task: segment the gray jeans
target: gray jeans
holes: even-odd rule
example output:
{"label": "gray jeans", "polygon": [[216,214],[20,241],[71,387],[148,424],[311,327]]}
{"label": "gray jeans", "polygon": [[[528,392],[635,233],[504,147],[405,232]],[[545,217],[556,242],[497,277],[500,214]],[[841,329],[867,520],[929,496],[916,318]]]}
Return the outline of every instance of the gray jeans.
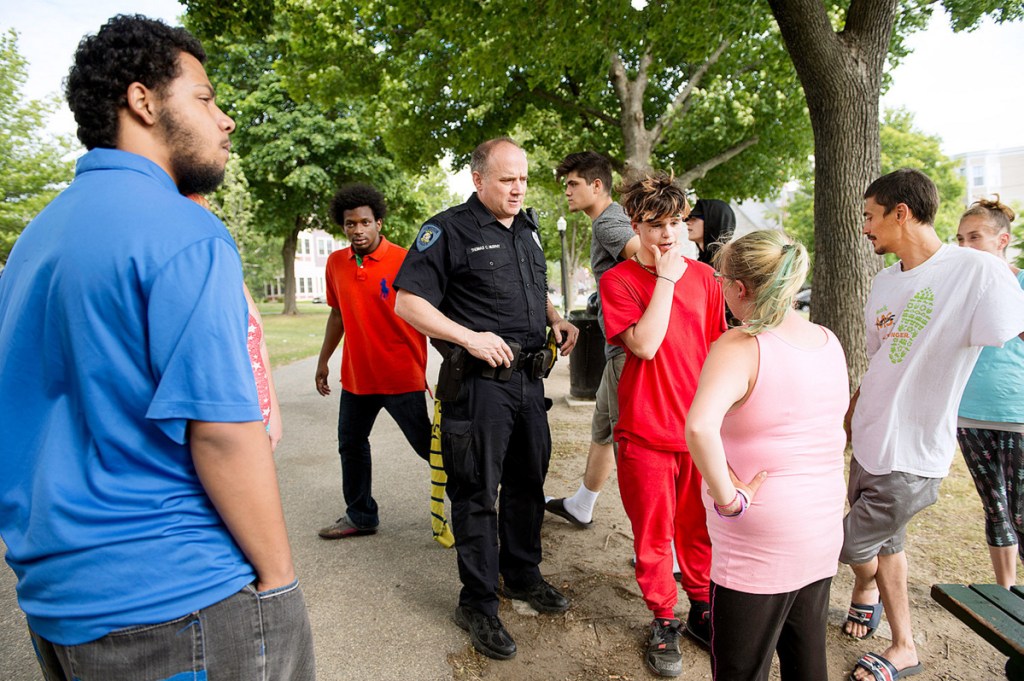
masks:
{"label": "gray jeans", "polygon": [[158,624],[135,626],[115,631],[99,639],[84,644],[68,646],[51,643],[29,630],[46,681],[117,681],[187,679],[198,681],[315,681],[315,665],[312,636],[303,596],[298,582],[280,588],[258,593],[250,584],[236,594],[208,607],[174,620]]}

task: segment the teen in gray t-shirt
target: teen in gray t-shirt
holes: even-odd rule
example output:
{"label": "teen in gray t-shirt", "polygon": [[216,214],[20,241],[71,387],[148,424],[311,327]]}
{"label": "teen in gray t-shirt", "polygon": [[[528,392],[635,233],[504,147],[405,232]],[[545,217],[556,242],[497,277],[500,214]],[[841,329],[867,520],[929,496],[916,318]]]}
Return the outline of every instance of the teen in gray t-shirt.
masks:
{"label": "teen in gray t-shirt", "polygon": [[[596,281],[615,264],[633,255],[639,247],[639,238],[633,230],[629,219],[620,205],[611,199],[612,167],[606,158],[592,151],[571,154],[564,159],[556,171],[557,176],[565,179],[565,192],[570,212],[585,212],[592,222],[591,265]],[[582,483],[576,493],[569,497],[548,499],[546,509],[580,528],[591,527],[594,504],[614,465],[613,432],[618,416],[617,388],[625,357],[623,348],[605,343],[606,362],[597,394],[592,423],[592,439]],[[605,329],[603,315],[599,304],[598,319],[603,337]]]}

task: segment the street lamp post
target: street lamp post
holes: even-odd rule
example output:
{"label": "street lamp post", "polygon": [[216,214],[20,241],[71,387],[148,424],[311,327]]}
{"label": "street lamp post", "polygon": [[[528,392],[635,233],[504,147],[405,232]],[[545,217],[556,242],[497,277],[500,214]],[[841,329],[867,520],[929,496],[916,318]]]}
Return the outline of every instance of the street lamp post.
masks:
{"label": "street lamp post", "polygon": [[564,216],[560,216],[556,222],[557,229],[559,233],[561,249],[561,255],[560,259],[564,315],[568,317],[570,304],[569,281],[566,257],[566,236],[567,222]]}

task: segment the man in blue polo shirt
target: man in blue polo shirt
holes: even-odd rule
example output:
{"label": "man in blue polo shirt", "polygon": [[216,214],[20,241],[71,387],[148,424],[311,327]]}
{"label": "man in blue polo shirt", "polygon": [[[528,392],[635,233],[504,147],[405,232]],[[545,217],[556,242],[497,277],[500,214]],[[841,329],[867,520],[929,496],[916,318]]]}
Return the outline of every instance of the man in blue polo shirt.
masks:
{"label": "man in blue polo shirt", "polygon": [[78,162],[75,181],[27,227],[11,252],[0,286],[0,528],[34,644],[46,679],[229,678],[313,679],[314,667],[310,627],[291,559],[270,445],[264,430],[246,345],[247,316],[238,251],[222,223],[181,194],[212,191],[222,179],[234,122],[216,106],[200,43],[184,30],[139,17],[118,16],[80,44],[65,90],[87,152]]}

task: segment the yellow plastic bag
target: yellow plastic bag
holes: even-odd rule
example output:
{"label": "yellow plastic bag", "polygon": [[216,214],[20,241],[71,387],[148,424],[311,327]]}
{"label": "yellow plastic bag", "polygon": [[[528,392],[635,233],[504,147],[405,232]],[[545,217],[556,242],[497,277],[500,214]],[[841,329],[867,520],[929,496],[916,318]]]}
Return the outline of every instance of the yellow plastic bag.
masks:
{"label": "yellow plastic bag", "polygon": [[433,421],[431,435],[430,458],[431,493],[430,500],[431,522],[433,537],[443,548],[450,548],[454,545],[455,540],[445,513],[444,498],[447,476],[444,470],[441,451],[441,402],[435,398]]}

